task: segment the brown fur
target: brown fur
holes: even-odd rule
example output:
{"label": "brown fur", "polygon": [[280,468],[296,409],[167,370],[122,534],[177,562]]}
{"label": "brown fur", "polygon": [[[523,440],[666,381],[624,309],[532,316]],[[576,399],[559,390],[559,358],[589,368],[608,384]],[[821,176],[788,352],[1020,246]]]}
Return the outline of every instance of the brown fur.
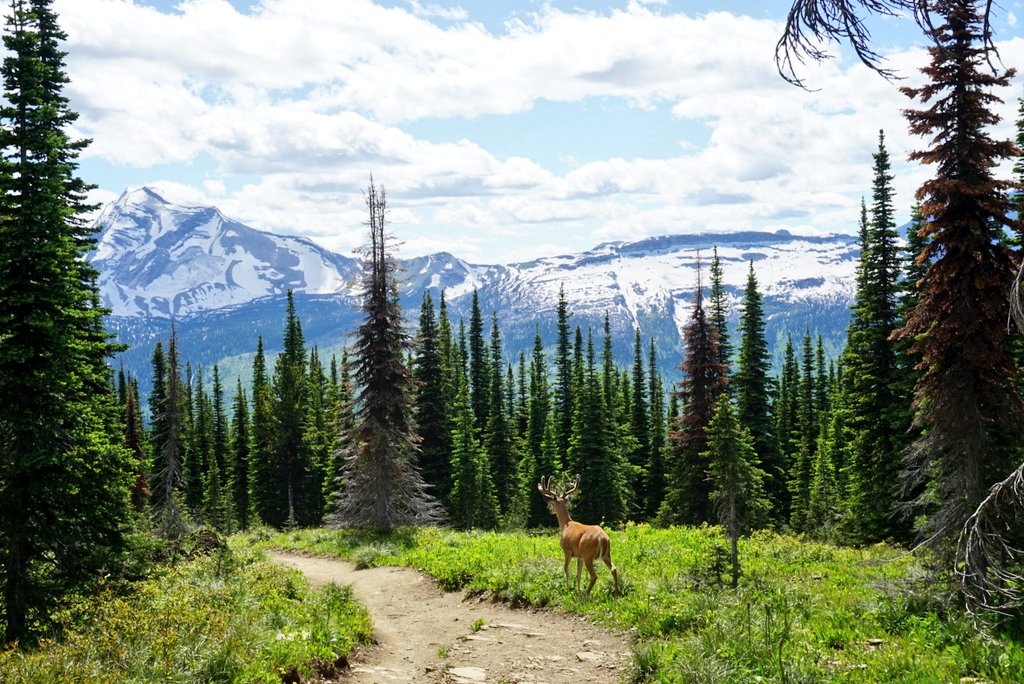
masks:
{"label": "brown fur", "polygon": [[589,594],[597,580],[597,574],[593,567],[595,559],[603,561],[609,569],[613,578],[615,595],[620,593],[617,570],[611,560],[610,539],[603,529],[596,525],[586,525],[572,520],[567,509],[567,505],[580,481],[577,475],[575,485],[567,491],[561,494],[553,492],[545,484],[543,478],[537,488],[545,498],[552,513],[557,516],[561,532],[560,545],[565,555],[563,568],[567,583],[571,583],[569,572],[570,558],[577,557],[577,567],[575,587],[579,589],[582,567],[586,566],[590,579],[585,593]]}

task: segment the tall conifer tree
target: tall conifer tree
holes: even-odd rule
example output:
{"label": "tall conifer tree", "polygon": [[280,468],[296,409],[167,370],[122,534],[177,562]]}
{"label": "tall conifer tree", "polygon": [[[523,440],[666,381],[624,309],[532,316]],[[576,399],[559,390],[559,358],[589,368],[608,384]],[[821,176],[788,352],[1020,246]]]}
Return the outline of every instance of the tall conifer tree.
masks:
{"label": "tall conifer tree", "polygon": [[250,455],[249,481],[250,525],[262,523],[281,524],[281,490],[279,474],[276,468],[275,440],[276,426],[273,392],[267,370],[263,343],[261,335],[257,341],[257,350],[253,361],[252,402],[252,441]]}
{"label": "tall conifer tree", "polygon": [[728,385],[727,367],[719,360],[717,335],[707,319],[703,306],[703,293],[699,259],[696,272],[698,279],[691,319],[684,329],[685,357],[680,367],[683,377],[678,394],[681,401],[681,416],[677,418],[669,434],[672,444],[672,463],[669,487],[659,515],[663,521],[672,523],[698,524],[712,520],[711,486],[708,479],[707,430],[717,402]]}
{"label": "tall conifer tree", "polygon": [[469,384],[471,403],[478,437],[483,437],[489,415],[491,383],[492,378],[487,347],[484,336],[484,329],[483,318],[479,304],[478,292],[474,289],[468,333],[469,355],[468,361],[469,365]]}
{"label": "tall conifer tree", "polygon": [[648,408],[648,387],[644,365],[644,352],[639,328],[636,328],[634,338],[634,350],[631,381],[631,410],[630,422],[635,443],[634,449],[628,456],[630,468],[629,484],[632,495],[640,508],[644,508],[649,497],[647,482],[650,457],[650,416]]}
{"label": "tall conifer tree", "polygon": [[848,531],[859,541],[875,541],[891,536],[906,536],[907,528],[895,515],[903,451],[910,420],[908,408],[910,397],[904,394],[903,372],[891,337],[899,322],[899,300],[901,265],[894,215],[891,166],[883,135],[880,131],[877,151],[874,155],[874,178],[870,221],[867,226],[867,241],[861,253],[858,284],[844,359],[848,381],[845,402],[848,409],[853,440],[850,450]]}
{"label": "tall conifer tree", "polygon": [[936,175],[918,189],[922,213],[930,219],[921,231],[931,239],[924,252],[925,259],[935,258],[922,279],[919,300],[901,333],[914,341],[910,350],[920,356],[924,372],[916,385],[915,424],[921,431],[910,450],[907,484],[910,492],[923,483],[928,487],[916,500],[917,509],[927,514],[919,533],[933,543],[948,544],[992,484],[1001,479],[1016,465],[1017,449],[1008,436],[1020,434],[1022,409],[1014,365],[1006,344],[1007,284],[1013,277],[1013,259],[998,239],[1001,225],[1017,226],[1008,216],[1007,193],[1012,184],[992,177],[996,163],[1014,153],[1012,142],[992,139],[985,129],[999,121],[990,108],[1000,100],[990,90],[1008,85],[1011,73],[993,72],[988,65],[987,24],[974,0],[941,0],[934,9],[941,22],[935,30],[930,64],[922,69],[930,82],[919,88],[902,88],[904,93],[921,103],[922,109],[905,111],[912,132],[933,141],[930,149],[911,153],[911,159],[935,165]]}
{"label": "tall conifer tree", "polygon": [[719,361],[729,368],[732,363],[733,350],[728,331],[728,320],[729,306],[728,297],[723,280],[723,272],[717,249],[714,245],[710,271],[709,310],[708,315],[710,324],[717,334],[719,341]]}
{"label": "tall conifer tree", "polygon": [[366,525],[388,531],[399,525],[435,523],[441,519],[442,509],[430,494],[415,464],[419,437],[415,434],[410,395],[413,381],[403,355],[412,343],[404,329],[395,274],[397,266],[388,246],[388,235],[385,230],[387,207],[383,187],[378,191],[371,179],[366,195],[370,243],[363,264],[362,294],[365,317],[355,334],[353,367],[359,391],[354,426],[344,472],[344,485],[333,503],[332,521],[340,525]]}
{"label": "tall conifer tree", "polygon": [[192,417],[188,451],[185,460],[185,501],[191,511],[208,522],[208,515],[204,515],[204,504],[205,480],[212,455],[213,445],[213,425],[212,406],[206,390],[203,368],[199,367],[195,372],[190,383],[192,387],[190,404]]}
{"label": "tall conifer tree", "polygon": [[736,412],[738,421],[750,434],[759,466],[765,473],[764,481],[766,494],[771,502],[773,512],[780,515],[784,510],[788,492],[784,464],[779,450],[774,423],[771,413],[769,367],[770,361],[765,330],[763,303],[753,265],[751,260],[743,298],[740,325],[740,346],[737,370],[733,380],[733,393],[736,398]]}
{"label": "tall conifer tree", "polygon": [[646,518],[654,518],[664,496],[666,484],[666,476],[663,451],[665,447],[666,431],[666,418],[664,402],[664,389],[661,375],[658,369],[657,353],[654,340],[652,337],[649,342],[648,370],[649,370],[648,387],[650,412],[650,454],[648,459],[645,507],[643,511]]}
{"label": "tall conifer tree", "polygon": [[[418,464],[424,480],[431,488],[434,495],[443,500],[447,498],[451,477],[451,419],[449,413],[450,403],[446,394],[444,373],[438,327],[435,317],[432,297],[429,290],[425,290],[420,312],[414,371],[414,377],[418,384],[415,403],[415,414],[417,430],[422,439],[418,456]],[[446,315],[444,325],[448,325]],[[450,327],[446,333],[450,337]]]}
{"label": "tall conifer tree", "polygon": [[284,493],[283,505],[267,523],[278,525],[286,524],[290,528],[296,525],[317,523],[302,506],[307,494],[305,487],[309,470],[309,454],[303,439],[307,397],[307,378],[306,353],[301,323],[296,312],[293,293],[289,290],[287,297],[287,310],[282,352],[277,357],[272,381],[275,419],[275,449],[274,460],[281,488]]}
{"label": "tall conifer tree", "polygon": [[789,485],[791,498],[790,523],[794,530],[801,531],[807,530],[809,509],[810,488],[819,428],[815,398],[815,356],[809,328],[803,337],[799,382],[797,389],[796,411],[795,448],[790,474]]}
{"label": "tall conifer tree", "polygon": [[492,321],[490,341],[490,363],[486,366],[490,369],[491,379],[487,427],[484,442],[492,480],[499,505],[499,510],[503,521],[509,513],[512,503],[516,500],[518,491],[517,458],[504,399],[506,393],[504,389],[503,372],[505,365],[503,359],[504,354],[498,319],[496,315],[492,315]]}
{"label": "tall conifer tree", "polygon": [[[549,408],[550,402],[547,367],[542,340],[538,327],[535,332],[530,368],[530,380],[529,409],[527,425],[527,456],[530,461],[530,467],[522,469],[524,482],[530,486],[541,477],[549,477],[561,472],[560,463],[548,458],[552,452],[544,447],[551,414]],[[531,527],[549,523],[551,517],[541,496],[530,496],[528,523]]]}
{"label": "tall conifer tree", "polygon": [[4,97],[0,109],[0,348],[0,436],[0,492],[0,594],[7,642],[27,635],[31,608],[45,609],[63,591],[98,574],[122,545],[130,510],[128,491],[134,466],[113,430],[117,414],[116,400],[109,387],[109,358],[114,350],[104,331],[95,271],[83,258],[92,245],[92,228],[83,216],[93,208],[84,202],[89,188],[77,175],[77,157],[89,142],[67,137],[77,118],[62,91],[68,82],[61,43],[66,40],[48,0],[13,0],[3,41],[7,51],[2,67]]}
{"label": "tall conifer tree", "polygon": [[250,423],[248,402],[239,377],[234,395],[229,448],[231,466],[229,470],[229,483],[232,506],[241,529],[247,529],[250,523],[249,519],[250,507],[249,495]]}
{"label": "tall conifer tree", "polygon": [[573,369],[569,319],[571,315],[563,286],[560,286],[557,308],[555,364],[555,382],[552,408],[555,416],[556,426],[557,447],[560,461],[566,462],[571,434],[573,410]]}
{"label": "tall conifer tree", "polygon": [[734,589],[738,584],[740,569],[738,546],[738,539],[752,527],[762,523],[770,505],[763,487],[764,472],[758,467],[753,441],[747,429],[739,423],[734,406],[727,395],[723,393],[717,404],[714,415],[707,428],[707,450],[703,456],[707,462],[712,489],[711,496],[717,521],[723,526],[730,541],[731,551],[731,578]]}

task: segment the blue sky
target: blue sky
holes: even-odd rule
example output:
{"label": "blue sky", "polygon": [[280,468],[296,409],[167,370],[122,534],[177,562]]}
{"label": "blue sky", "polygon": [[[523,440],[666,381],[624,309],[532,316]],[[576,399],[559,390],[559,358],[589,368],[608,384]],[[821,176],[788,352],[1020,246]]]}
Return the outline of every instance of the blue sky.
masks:
{"label": "blue sky", "polygon": [[[638,239],[649,235],[753,229],[822,233],[855,231],[860,197],[870,190],[872,155],[882,128],[895,164],[897,203],[906,218],[915,189],[930,171],[904,162],[908,152],[925,144],[908,136],[900,111],[910,105],[895,85],[873,74],[837,47],[835,59],[802,71],[814,92],[800,91],[778,78],[772,56],[789,3],[776,1],[667,2],[632,0],[521,2],[417,0],[55,0],[68,40],[69,97],[81,116],[75,132],[95,141],[82,157],[82,176],[99,186],[94,199],[108,202],[127,188],[149,185],[181,204],[212,204],[255,227],[306,236],[346,254],[363,242],[362,190],[370,174],[387,189],[393,230],[406,256],[445,250],[477,263],[507,262],[586,249],[604,241]],[[911,84],[926,59],[923,38],[910,20],[893,18],[871,21],[876,46]],[[994,20],[1005,65],[1024,67],[1021,0],[1008,0]],[[1024,82],[1019,75],[1007,93],[999,134],[1009,135]]]}

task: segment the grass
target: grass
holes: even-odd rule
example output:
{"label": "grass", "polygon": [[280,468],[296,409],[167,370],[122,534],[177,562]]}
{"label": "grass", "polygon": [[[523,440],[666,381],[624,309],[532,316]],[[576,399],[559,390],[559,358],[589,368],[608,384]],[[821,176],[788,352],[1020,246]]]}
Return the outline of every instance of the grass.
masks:
{"label": "grass", "polygon": [[79,683],[148,682],[280,682],[287,676],[331,675],[344,666],[351,649],[370,638],[369,616],[354,600],[348,587],[329,586],[315,593],[299,573],[268,563],[258,551],[223,551],[158,572],[153,578],[135,584],[128,593],[103,592],[70,605],[59,617],[65,627],[59,640],[43,642],[38,648],[0,652],[0,683],[74,682]]}
{"label": "grass", "polygon": [[610,533],[624,596],[612,597],[609,573],[601,566],[593,595],[588,597],[567,589],[562,572],[562,557],[555,530],[541,534],[517,533],[457,532],[434,529],[402,530],[388,537],[360,531],[309,530],[275,534],[264,531],[240,540],[260,546],[293,549],[354,559],[362,566],[406,565],[428,572],[445,588],[487,592],[514,605],[543,606],[585,614],[603,625],[629,631],[633,640],[632,674],[634,682],[957,682],[966,677],[988,682],[1024,682],[1024,650],[1017,640],[983,638],[948,597],[925,582],[918,562],[883,544],[862,549],[840,548],[763,531],[741,542],[742,577],[738,590],[729,589],[723,537],[717,527],[657,529],[633,525]]}

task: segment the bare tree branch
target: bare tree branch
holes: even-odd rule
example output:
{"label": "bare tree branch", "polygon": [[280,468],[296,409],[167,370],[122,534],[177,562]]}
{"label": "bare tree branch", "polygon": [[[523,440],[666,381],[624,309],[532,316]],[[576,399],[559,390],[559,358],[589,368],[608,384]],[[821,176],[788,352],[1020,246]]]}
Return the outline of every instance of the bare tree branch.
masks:
{"label": "bare tree branch", "polygon": [[[779,73],[789,83],[808,90],[806,83],[798,74],[798,67],[809,61],[819,62],[832,57],[828,43],[848,43],[862,63],[888,80],[897,80],[903,78],[894,71],[883,66],[885,58],[871,47],[872,36],[864,21],[870,16],[889,17],[911,16],[924,34],[937,44],[937,28],[931,17],[942,0],[795,0],[787,16],[783,33],[776,45],[775,58]],[[996,72],[996,67],[992,61],[993,55],[998,61],[998,52],[994,44],[991,17],[994,0],[985,0],[983,13],[981,38],[989,65]]]}

